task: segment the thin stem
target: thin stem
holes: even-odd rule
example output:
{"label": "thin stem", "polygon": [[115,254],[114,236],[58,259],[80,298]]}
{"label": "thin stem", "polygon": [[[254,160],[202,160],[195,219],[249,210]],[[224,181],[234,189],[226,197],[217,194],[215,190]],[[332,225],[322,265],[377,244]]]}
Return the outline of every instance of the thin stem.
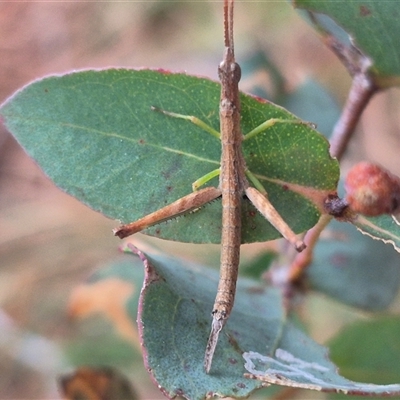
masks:
{"label": "thin stem", "polygon": [[[377,90],[370,77],[366,72],[359,72],[354,75],[352,85],[346,102],[341,115],[334,128],[330,141],[330,155],[340,160],[347,149],[348,144],[354,133],[355,128],[360,119],[362,113],[373,95]],[[304,240],[307,244],[307,249],[302,253],[296,254],[289,268],[288,283],[293,283],[299,280],[309,265],[311,264],[314,248],[322,231],[333,217],[327,215],[323,215],[317,224],[305,234]]]}
{"label": "thin stem", "polygon": [[[369,70],[372,62],[355,47],[351,45],[347,46],[340,42],[329,32],[320,26],[315,18],[314,14],[310,13],[311,18],[321,34],[324,42],[336,55],[340,60],[353,78],[349,94],[340,117],[335,126],[330,141],[330,154],[339,160],[342,158],[353,135],[356,127],[367,105],[372,97],[379,89],[374,82]],[[322,215],[318,223],[304,235],[304,239],[307,244],[307,250],[295,256],[289,268],[288,283],[293,284],[301,278],[312,260],[314,248],[324,228],[326,227],[333,217],[329,215]]]}
{"label": "thin stem", "polygon": [[311,263],[312,262],[313,254],[316,245],[322,232],[329,223],[333,218],[332,216],[324,214],[320,218],[317,224],[306,233],[303,240],[307,243],[307,246],[303,252],[297,254],[289,268],[288,277],[288,282],[292,283],[292,284],[296,282],[303,276],[304,272]]}
{"label": "thin stem", "polygon": [[361,115],[374,93],[379,89],[375,84],[369,71],[372,64],[371,60],[363,54],[353,45],[340,42],[333,34],[320,25],[314,13],[309,12],[308,15],[321,35],[322,40],[325,44],[339,59],[353,78],[352,85],[345,105],[342,112],[341,116],[335,126],[330,140],[331,146],[330,152],[332,156],[341,159],[354,132],[356,126],[360,119]]}
{"label": "thin stem", "polygon": [[[340,160],[345,152],[349,142],[353,135],[356,126],[360,119],[361,115],[374,93],[378,90],[367,72],[363,71],[357,73],[353,76],[353,80],[349,95],[339,119],[334,128],[330,142],[330,155]],[[328,215],[323,215],[317,224],[305,234],[304,240],[307,244],[307,249],[302,253],[296,254],[289,268],[288,282],[293,283],[299,280],[312,261],[313,251],[321,233],[326,226],[331,221],[332,217]]]}
{"label": "thin stem", "polygon": [[338,40],[333,34],[320,24],[316,16],[313,12],[307,11],[308,15],[310,19],[321,36],[321,39],[326,46],[336,55],[348,71],[350,76],[354,76],[356,73],[360,73],[362,70],[367,71],[366,64],[370,65],[369,60],[354,46],[350,44],[345,44]]}
{"label": "thin stem", "polygon": [[330,154],[340,160],[342,157],[353,134],[356,126],[359,121],[361,116],[369,101],[374,94],[378,89],[374,84],[368,73],[362,72],[354,75],[352,84],[347,101],[346,102],[340,117],[334,128],[330,141]]}

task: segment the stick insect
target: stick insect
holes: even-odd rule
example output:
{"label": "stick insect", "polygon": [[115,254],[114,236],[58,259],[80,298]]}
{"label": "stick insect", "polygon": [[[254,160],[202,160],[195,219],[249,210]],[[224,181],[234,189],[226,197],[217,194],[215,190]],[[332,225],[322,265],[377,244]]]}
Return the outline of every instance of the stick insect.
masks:
{"label": "stick insect", "polygon": [[[153,225],[196,209],[218,197],[222,196],[222,224],[220,270],[220,277],[216,296],[212,312],[212,319],[211,330],[205,351],[204,364],[205,371],[209,373],[220,332],[226,323],[231,313],[234,302],[240,255],[241,237],[241,206],[243,195],[247,197],[268,221],[290,242],[295,246],[296,250],[301,251],[305,248],[305,244],[300,240],[286,223],[268,200],[266,191],[256,177],[247,169],[242,152],[242,141],[253,137],[277,123],[305,123],[291,120],[271,119],[266,121],[247,134],[243,136],[240,125],[241,116],[240,111],[239,83],[241,75],[240,66],[235,62],[233,32],[233,20],[234,0],[224,0],[224,37],[225,51],[223,59],[218,68],[219,76],[221,83],[221,92],[219,108],[220,122],[220,133],[194,116],[182,115],[152,107],[153,111],[157,111],[170,117],[185,119],[201,127],[214,136],[220,139],[222,151],[220,168],[197,180],[193,185],[194,192],[174,202],[169,205],[134,222],[120,227],[113,231],[116,236],[123,238]],[[202,185],[219,174],[219,188],[212,187],[196,190]]]}

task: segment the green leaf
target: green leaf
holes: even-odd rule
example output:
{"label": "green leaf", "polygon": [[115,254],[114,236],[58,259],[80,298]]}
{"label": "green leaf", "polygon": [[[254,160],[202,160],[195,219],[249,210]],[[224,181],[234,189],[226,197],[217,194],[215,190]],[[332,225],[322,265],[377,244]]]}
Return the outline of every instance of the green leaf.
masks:
{"label": "green leaf", "polygon": [[355,323],[341,331],[335,338],[330,341],[330,353],[331,357],[340,367],[341,373],[349,378],[367,382],[373,382],[377,384],[386,384],[399,380],[400,374],[400,345],[399,341],[400,333],[400,320],[399,316],[383,316],[370,321],[360,321]]}
{"label": "green leaf", "polygon": [[382,310],[388,307],[398,293],[400,282],[400,260],[399,255],[395,250],[388,248],[382,243],[360,234],[351,224],[333,221],[320,239],[315,250],[312,263],[306,274],[312,288],[327,294],[349,305],[372,311]]}
{"label": "green leaf", "polygon": [[393,246],[397,252],[400,252],[400,225],[395,216],[387,215],[383,215],[376,217],[366,217],[362,215],[357,215],[357,217],[349,221],[353,224],[363,233],[375,239],[383,241],[384,243],[393,245]]}
{"label": "green leaf", "polygon": [[305,121],[309,121],[315,123],[319,132],[321,132],[327,138],[329,138],[336,122],[340,116],[340,109],[337,102],[336,102],[328,91],[316,81],[311,79],[307,79],[292,92],[288,93],[281,98],[281,103],[284,107]]}
{"label": "green leaf", "polygon": [[261,85],[256,81],[255,84],[251,85],[249,92],[257,96],[273,101],[278,104],[282,105],[278,99],[286,93],[285,80],[279,69],[264,50],[257,49],[241,62],[242,79],[246,80],[248,76],[252,78],[258,74],[263,74],[267,73],[271,82],[271,93],[268,93],[265,83]]}
{"label": "green leaf", "polygon": [[260,279],[261,275],[265,273],[271,266],[272,263],[277,256],[276,252],[267,250],[259,255],[254,259],[244,265],[240,272],[241,276],[245,276],[249,278]]}
{"label": "green leaf", "polygon": [[371,71],[375,78],[377,84],[383,86],[399,85],[400,81],[399,77],[400,73],[400,43],[398,39],[400,36],[400,28],[398,21],[400,15],[397,1],[385,1],[381,2],[375,1],[352,0],[344,1],[320,0],[293,0],[294,7],[304,8],[312,12],[326,14],[331,18],[350,35],[355,46],[372,61]]}
{"label": "green leaf", "polygon": [[[245,371],[241,354],[243,347],[251,347],[253,343],[257,343],[259,351],[265,348],[265,344],[271,337],[271,344],[279,334],[284,313],[282,298],[277,290],[264,291],[254,286],[254,281],[240,279],[238,288],[236,306],[219,340],[210,374],[204,373],[203,360],[211,323],[211,313],[218,280],[218,272],[201,266],[189,264],[180,260],[158,256],[147,257],[139,253],[145,265],[145,279],[139,306],[138,322],[146,367],[167,397],[179,395],[189,399],[202,399],[213,395],[239,397],[247,397],[254,389],[264,386],[259,382],[243,378]],[[255,329],[260,323],[264,323],[263,330]],[[261,312],[263,320],[257,319]],[[250,292],[252,296],[246,296],[245,292]],[[268,304],[268,313],[264,308]]]}
{"label": "green leaf", "polygon": [[112,325],[99,321],[89,321],[84,324],[85,332],[80,332],[77,330],[80,334],[79,338],[64,345],[65,356],[69,363],[76,366],[84,365],[89,366],[100,366],[131,367],[135,362],[139,362],[140,354],[135,350],[131,344],[124,340],[118,335],[112,334]]}
{"label": "green leaf", "polygon": [[190,265],[185,261],[158,256],[148,257],[133,249],[138,253],[145,265],[145,280],[140,299],[138,321],[146,367],[167,397],[181,396],[190,399],[202,399],[214,395],[238,398],[247,396],[254,390],[267,383],[326,391],[337,391],[361,394],[400,393],[400,385],[373,386],[349,381],[337,374],[336,367],[327,359],[327,350],[313,341],[286,319],[282,295],[278,289],[261,287],[253,280],[239,279],[234,309],[220,337],[210,374],[206,374],[203,369],[203,359],[211,322],[210,316],[218,281],[218,272],[196,265]]}
{"label": "green leaf", "polygon": [[337,103],[327,89],[311,78],[307,78],[298,86],[294,90],[288,91],[286,83],[277,66],[273,64],[266,54],[261,51],[257,51],[242,63],[242,75],[263,75],[267,73],[273,84],[272,96],[268,94],[265,85],[264,81],[256,82],[251,87],[250,92],[254,94],[265,98],[278,104],[305,121],[309,121],[316,124],[318,131],[322,133],[325,137],[329,139],[334,126],[339,117],[341,111]]}
{"label": "green leaf", "polygon": [[[191,183],[220,166],[221,142],[194,124],[152,111],[151,106],[182,114],[195,115],[216,129],[219,127],[219,99],[220,85],[209,80],[162,71],[112,69],[101,71],[88,71],[46,78],[27,86],[2,105],[0,113],[7,127],[21,144],[58,186],[94,209],[125,223],[133,221],[162,207],[191,192]],[[307,125],[281,123],[242,144],[247,165],[267,189],[271,201],[295,232],[302,232],[315,224],[319,216],[319,207],[327,192],[335,191],[339,173],[338,163],[329,157],[327,140]],[[149,229],[145,233],[172,240],[202,243],[220,243],[221,209],[220,201],[215,201],[199,211]],[[296,120],[294,116],[278,106],[246,95],[242,95],[242,129],[244,134],[271,117]],[[274,228],[259,215],[248,201],[243,201],[243,243],[271,240],[280,236]],[[216,177],[208,184],[219,185]]]}

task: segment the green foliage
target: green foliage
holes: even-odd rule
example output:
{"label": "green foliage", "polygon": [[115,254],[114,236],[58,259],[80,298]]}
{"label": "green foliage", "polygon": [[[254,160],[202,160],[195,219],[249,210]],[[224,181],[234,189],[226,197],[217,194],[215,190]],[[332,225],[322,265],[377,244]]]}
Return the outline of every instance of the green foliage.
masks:
{"label": "green foliage", "polygon": [[400,27],[398,23],[398,5],[397,1],[385,1],[384,3],[372,1],[352,0],[345,1],[317,0],[292,0],[295,7],[305,8],[309,11],[326,14],[335,20],[351,37],[356,47],[371,60],[371,71],[375,78],[377,84],[384,87],[391,86],[399,84],[400,66],[400,44],[398,40],[400,33]]}
{"label": "green foliage", "polygon": [[351,225],[334,221],[328,227],[315,249],[313,262],[307,272],[309,282],[311,287],[345,303],[365,310],[376,311],[386,309],[392,302],[396,296],[400,285],[400,263],[399,254],[393,249],[381,242],[361,234]]}
{"label": "green foliage", "polygon": [[287,88],[287,83],[284,76],[282,76],[276,65],[269,60],[263,52],[258,52],[242,64],[242,70],[244,74],[248,75],[267,72],[270,78],[273,89],[273,94],[268,93],[263,86],[256,84],[251,87],[251,93],[269,100],[282,106],[298,117],[305,121],[312,121],[317,127],[318,131],[322,133],[326,138],[330,137],[333,128],[340,115],[340,109],[337,103],[329,92],[322,85],[312,78],[309,77],[297,87],[289,91]]}
{"label": "green foliage", "polygon": [[361,379],[366,382],[372,382],[376,384],[387,384],[398,380],[400,375],[400,346],[399,342],[400,332],[400,321],[398,317],[392,316],[378,316],[377,318],[366,321],[360,321],[349,326],[341,332],[333,339],[329,342],[331,358],[341,366],[341,372],[354,379]]}
{"label": "green foliage", "polygon": [[[192,399],[203,399],[210,395],[244,397],[261,386],[261,382],[319,390],[372,394],[387,393],[400,394],[400,385],[372,386],[348,381],[337,374],[337,369],[327,358],[327,350],[315,343],[291,323],[286,314],[282,292],[278,289],[263,287],[253,280],[241,279],[238,286],[234,311],[228,321],[216,352],[211,374],[205,374],[202,363],[209,327],[209,311],[212,307],[218,282],[218,274],[209,268],[162,256],[141,256],[145,266],[145,279],[140,301],[138,320],[146,366],[168,397],[179,395]],[[249,372],[257,380],[248,380],[242,376]]]}
{"label": "green foliage", "polygon": [[352,222],[360,231],[375,238],[378,238],[382,240],[386,243],[391,244],[398,252],[400,248],[400,227],[398,222],[396,218],[392,216],[388,215],[384,215],[376,217],[366,217],[360,215]]}
{"label": "green foliage", "polygon": [[[155,70],[108,69],[80,72],[38,80],[19,91],[0,108],[1,118],[20,143],[59,187],[97,211],[126,223],[148,214],[190,193],[192,182],[220,166],[221,142],[194,124],[151,110],[152,106],[171,112],[196,116],[218,131],[220,85],[207,79]],[[371,395],[396,395],[400,393],[400,385],[388,384],[398,380],[399,318],[387,317],[357,324],[338,334],[331,344],[332,359],[341,367],[342,377],[327,357],[327,350],[316,343],[288,318],[282,291],[245,278],[239,279],[235,307],[218,344],[211,374],[205,374],[202,363],[209,331],[210,315],[218,281],[217,273],[204,267],[161,255],[148,257],[139,253],[145,267],[144,285],[140,295],[138,325],[146,367],[165,395],[201,399],[212,395],[244,397],[268,383],[331,392]],[[271,117],[293,121],[277,124],[243,143],[246,165],[264,186],[273,205],[297,234],[317,224],[327,194],[334,194],[339,177],[339,163],[329,156],[329,145],[325,137],[280,106],[242,93],[242,133],[247,133]],[[311,287],[351,306],[370,311],[386,310],[397,294],[400,281],[398,255],[393,249],[358,234],[352,226],[334,222],[325,233],[329,236],[318,244],[306,279]],[[357,48],[373,62],[370,69],[375,84],[382,88],[399,84],[400,66],[399,25],[396,18],[398,5],[395,1],[383,2],[294,0],[296,6],[332,17],[352,37]],[[258,59],[253,62],[271,70],[280,103],[307,120],[318,122],[327,138],[338,115],[337,106],[317,82],[309,80],[290,94],[285,91],[284,79],[268,59]],[[144,233],[166,239],[194,243],[219,243],[221,234],[221,203],[217,200],[192,213],[147,229]],[[132,329],[137,313],[139,268],[130,270],[125,262],[113,266],[91,280],[89,284],[117,278],[122,282],[132,284],[132,295],[121,305],[125,326]],[[122,359],[124,363],[135,355],[127,350],[125,342],[115,342],[99,350],[91,339],[69,352],[72,360],[96,365]],[[242,243],[277,239],[280,235],[245,198],[242,211]],[[371,218],[359,216],[351,222],[366,233],[400,248],[399,223],[390,216]],[[350,42],[339,29],[324,25],[327,19],[317,17],[313,20],[319,31],[332,32],[348,47]],[[265,254],[246,271],[256,277],[270,265],[272,256]],[[382,386],[353,382],[345,378],[371,382],[376,378]],[[215,178],[206,184],[216,186],[219,181]],[[141,264],[137,257],[131,264]],[[99,353],[91,359],[91,351]]]}
{"label": "green foliage", "polygon": [[[151,106],[187,115],[194,115],[218,130],[219,123],[218,110],[220,85],[206,79],[157,71],[111,69],[102,71],[88,71],[40,80],[24,88],[3,105],[0,111],[6,125],[21,144],[58,186],[94,209],[123,222],[131,222],[170,203],[191,192],[191,183],[219,166],[221,153],[220,141],[200,128],[188,122],[152,111]],[[313,226],[319,218],[318,205],[308,198],[291,190],[291,184],[298,185],[306,192],[313,189],[335,191],[339,173],[338,163],[329,156],[328,143],[322,136],[308,125],[280,123],[244,143],[243,148],[248,168],[257,176],[267,190],[270,200],[295,232],[301,232]],[[221,203],[217,201],[199,211],[150,229],[144,232],[165,239],[196,243],[219,243],[221,228]],[[242,94],[242,129],[245,134],[270,118],[288,119],[298,121],[296,117],[276,105]],[[280,235],[255,209],[248,201],[243,203],[243,218],[242,243],[277,239]],[[210,184],[218,185],[215,178]]]}
{"label": "green foliage", "polygon": [[316,124],[318,131],[322,133],[326,138],[330,137],[333,128],[340,115],[340,110],[337,103],[324,87],[314,80],[308,79],[304,82],[291,93],[287,94],[280,99],[283,103],[279,103],[299,117],[306,121],[312,121]]}
{"label": "green foliage", "polygon": [[93,319],[85,322],[85,332],[92,332],[91,335],[82,335],[80,339],[71,343],[66,344],[65,353],[67,360],[73,365],[78,366],[82,365],[93,366],[130,366],[135,361],[139,359],[138,353],[134,351],[131,344],[121,339],[120,335],[110,335],[107,331],[112,331],[112,326],[108,324],[106,325],[101,321]]}
{"label": "green foliage", "polygon": [[[242,376],[245,372],[241,353],[257,342],[260,351],[265,346],[260,346],[260,330],[255,328],[260,324],[264,327],[262,336],[266,342],[270,336],[272,343],[280,331],[280,321],[284,316],[282,299],[278,291],[272,289],[266,292],[255,290],[252,296],[246,296],[246,291],[252,291],[255,282],[242,280],[238,289],[235,309],[220,340],[220,345],[217,351],[212,374],[206,374],[203,367],[204,352],[210,328],[210,316],[218,280],[218,273],[199,265],[192,265],[174,258],[154,257],[143,259],[146,269],[144,287],[141,295],[138,320],[146,366],[168,397],[179,395],[192,399],[202,399],[209,395],[217,394],[223,396],[245,397],[255,389],[262,386],[261,382],[247,380]],[[272,312],[266,313],[266,305],[270,305]],[[256,318],[261,312],[265,315],[263,319]]]}

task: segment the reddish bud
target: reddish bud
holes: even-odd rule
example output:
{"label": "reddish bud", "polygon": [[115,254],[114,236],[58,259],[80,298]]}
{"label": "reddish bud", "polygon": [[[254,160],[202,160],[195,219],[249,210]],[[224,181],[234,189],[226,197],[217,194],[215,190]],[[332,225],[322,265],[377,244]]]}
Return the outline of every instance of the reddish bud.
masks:
{"label": "reddish bud", "polygon": [[346,200],[351,210],[355,212],[363,214],[367,216],[377,216],[383,214],[392,214],[400,211],[400,178],[394,175],[385,169],[377,165],[366,162],[362,162],[355,165],[349,172],[345,180]]}

